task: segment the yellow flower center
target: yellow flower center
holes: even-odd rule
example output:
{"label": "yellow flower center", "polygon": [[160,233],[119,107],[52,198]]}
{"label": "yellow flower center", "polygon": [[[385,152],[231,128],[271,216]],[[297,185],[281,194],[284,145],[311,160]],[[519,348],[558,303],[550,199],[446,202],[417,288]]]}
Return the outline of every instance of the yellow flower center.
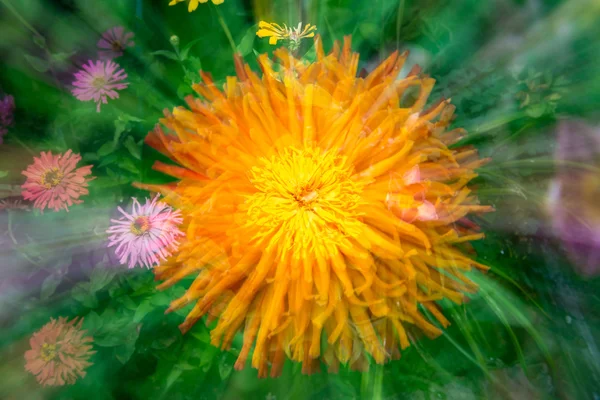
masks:
{"label": "yellow flower center", "polygon": [[338,245],[344,236],[358,236],[361,232],[360,213],[356,210],[360,204],[363,184],[352,180],[353,168],[347,161],[346,157],[339,156],[336,152],[310,148],[301,150],[291,147],[270,159],[260,159],[260,165],[251,169],[251,181],[257,191],[246,200],[245,207],[247,213],[245,226],[253,228],[256,233],[253,239],[267,242],[267,246],[278,246],[280,250],[292,249],[295,257],[307,257],[311,250],[324,251],[331,245]]}
{"label": "yellow flower center", "polygon": [[41,185],[48,189],[52,189],[60,184],[64,176],[62,172],[56,168],[53,168],[48,170],[42,175],[41,180]]}
{"label": "yellow flower center", "polygon": [[107,83],[107,80],[103,77],[97,77],[92,80],[91,85],[96,89],[100,89],[104,88]]}
{"label": "yellow flower center", "polygon": [[57,353],[55,344],[51,344],[45,343],[42,346],[41,353],[41,357],[43,361],[47,362],[52,360],[56,357]]}
{"label": "yellow flower center", "polygon": [[148,232],[150,228],[150,222],[148,217],[146,216],[141,216],[134,219],[134,220],[131,225],[130,230],[134,235],[141,236]]}

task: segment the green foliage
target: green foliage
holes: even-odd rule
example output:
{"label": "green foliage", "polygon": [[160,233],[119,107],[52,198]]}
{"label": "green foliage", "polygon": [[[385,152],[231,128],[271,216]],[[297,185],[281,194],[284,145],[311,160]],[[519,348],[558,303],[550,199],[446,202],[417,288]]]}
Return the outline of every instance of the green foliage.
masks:
{"label": "green foliage", "polygon": [[[507,398],[592,398],[600,375],[594,338],[600,336],[597,311],[598,280],[586,281],[575,275],[553,238],[548,238],[549,222],[544,206],[554,170],[554,129],[558,119],[576,116],[596,119],[600,78],[597,72],[600,29],[594,21],[600,12],[591,2],[541,1],[536,10],[519,1],[381,1],[337,0],[298,2],[225,0],[223,5],[202,4],[191,14],[183,3],[169,8],[168,1],[90,1],[0,0],[0,50],[6,55],[0,68],[0,90],[16,97],[15,123],[0,146],[0,199],[14,196],[24,177],[19,173],[41,151],[63,152],[70,149],[83,155],[82,165],[91,165],[94,176],[86,202],[67,213],[0,211],[0,256],[8,284],[0,283],[1,320],[0,347],[1,398],[179,399],[248,398],[266,399]],[[403,75],[417,62],[436,82],[429,104],[448,97],[457,108],[453,126],[466,128],[470,133],[456,145],[472,145],[493,162],[481,168],[474,186],[481,203],[494,205],[496,212],[476,218],[487,238],[472,244],[480,261],[493,268],[486,274],[470,273],[481,289],[465,305],[441,304],[452,324],[437,340],[427,340],[419,331],[410,331],[412,346],[401,353],[403,358],[380,367],[371,361],[368,371],[360,373],[342,366],[337,374],[322,372],[312,376],[301,375],[300,366],[287,361],[281,378],[259,380],[254,369],[236,371],[233,367],[242,342],[237,336],[230,351],[210,345],[210,328],[201,321],[183,336],[178,328],[192,306],[164,315],[171,301],[183,295],[190,279],[159,292],[150,270],[128,270],[109,259],[105,232],[117,204],[130,197],[144,198],[149,195],[131,185],[136,182],[166,182],[171,179],[152,170],[153,161],[166,159],[143,143],[146,135],[162,117],[163,110],[184,104],[184,97],[195,94],[191,85],[201,82],[200,71],[211,73],[219,87],[234,71],[232,52],[236,51],[256,71],[258,55],[276,48],[256,36],[258,20],[296,25],[299,21],[316,25],[327,50],[345,35],[353,35],[353,49],[360,52],[359,69],[370,71],[393,50],[411,50]],[[23,356],[29,336],[55,316],[84,317],[84,329],[93,337],[95,354],[87,376],[68,388],[41,389],[23,369]],[[127,71],[129,87],[96,112],[95,104],[78,102],[70,93],[74,70],[88,58],[94,58],[99,33],[118,24],[135,33],[135,45],[115,61]],[[316,49],[306,40],[297,51],[307,61],[316,60]]]}

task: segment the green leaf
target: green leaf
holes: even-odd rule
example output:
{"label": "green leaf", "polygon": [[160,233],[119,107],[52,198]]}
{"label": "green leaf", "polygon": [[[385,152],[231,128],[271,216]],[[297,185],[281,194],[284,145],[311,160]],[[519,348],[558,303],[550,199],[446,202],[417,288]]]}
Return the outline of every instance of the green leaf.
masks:
{"label": "green leaf", "polygon": [[158,51],[152,52],[151,55],[157,56],[161,56],[177,61],[179,61],[179,59],[177,55],[173,52],[164,50],[160,50]]}
{"label": "green leaf", "polygon": [[88,308],[94,308],[98,306],[98,302],[95,294],[90,292],[90,284],[87,282],[81,282],[74,286],[71,292],[72,297],[83,305]]}
{"label": "green leaf", "polygon": [[90,279],[90,291],[95,292],[100,290],[110,283],[114,277],[117,272],[113,269],[109,268],[105,266],[100,265],[96,266],[92,272]]}
{"label": "green leaf", "polygon": [[49,67],[49,63],[47,61],[37,57],[25,54],[24,56],[31,66],[37,71],[42,73],[48,71]]}
{"label": "green leaf", "polygon": [[177,89],[177,96],[182,99],[183,99],[188,95],[193,93],[193,92],[192,88],[188,85],[184,84],[180,84]]}
{"label": "green leaf", "polygon": [[200,365],[199,365],[203,370],[204,371],[208,371],[212,365],[219,351],[217,348],[211,346],[207,346],[201,354],[200,359]]}
{"label": "green leaf", "polygon": [[115,151],[115,144],[112,142],[107,142],[99,148],[97,152],[98,156],[103,157]]}
{"label": "green leaf", "polygon": [[113,144],[115,148],[118,144],[121,134],[127,129],[128,125],[128,120],[124,119],[123,119],[119,117],[114,123],[115,127],[114,137],[113,140]]}
{"label": "green leaf", "polygon": [[172,386],[175,381],[179,378],[183,371],[181,369],[177,368],[176,368],[172,370],[168,377],[167,377],[165,390],[171,386]]}
{"label": "green leaf", "polygon": [[62,65],[66,63],[75,53],[75,52],[66,53],[62,52],[51,54],[52,64],[57,65]]}
{"label": "green leaf", "polygon": [[379,38],[379,34],[380,30],[378,26],[376,24],[372,23],[363,23],[359,24],[358,29],[362,36],[366,39],[373,42],[378,40]]}
{"label": "green leaf", "polygon": [[125,343],[119,346],[115,347],[115,355],[118,360],[124,365],[131,357],[135,350],[135,345],[139,336],[139,327],[136,327],[130,334],[127,339]]}
{"label": "green leaf", "polygon": [[124,158],[117,162],[118,166],[122,168],[135,174],[139,174],[141,172],[131,159],[127,158]]}
{"label": "green leaf", "polygon": [[220,376],[222,380],[226,379],[231,374],[233,367],[234,362],[233,364],[232,356],[228,353],[223,353],[220,358],[218,366]]}
{"label": "green leaf", "polygon": [[249,28],[237,47],[237,50],[243,57],[247,55],[252,51],[254,42],[256,35],[256,25]]}
{"label": "green leaf", "polygon": [[0,178],[2,178],[8,176],[8,171],[0,170]]}
{"label": "green leaf", "polygon": [[135,350],[135,341],[133,342],[128,342],[122,345],[115,347],[115,356],[119,362],[120,361],[123,364],[127,363],[127,362],[131,357]]}
{"label": "green leaf", "polygon": [[171,301],[171,297],[164,292],[157,292],[150,300],[153,305],[158,306],[163,306],[168,305]]}
{"label": "green leaf", "polygon": [[94,333],[102,328],[103,321],[99,315],[94,311],[90,311],[84,318],[83,327],[89,334],[94,335]]}
{"label": "green leaf", "polygon": [[136,158],[136,159],[141,160],[141,151],[140,147],[130,135],[124,143],[124,145],[130,153],[130,154]]}
{"label": "green leaf", "polygon": [[58,286],[62,280],[62,276],[56,273],[48,276],[43,282],[41,288],[40,296],[40,300],[45,300],[49,298],[55,291]]}
{"label": "green leaf", "polygon": [[153,306],[151,304],[149,300],[144,300],[137,308],[134,315],[133,320],[133,321],[137,323],[141,321],[149,312],[153,310]]}
{"label": "green leaf", "polygon": [[538,118],[542,116],[546,111],[546,105],[542,103],[538,103],[540,104],[535,104],[528,106],[525,110],[525,112],[529,117],[534,118]]}
{"label": "green leaf", "polygon": [[161,338],[157,339],[151,344],[151,348],[156,349],[164,349],[169,347],[174,343],[177,341],[178,337],[176,336],[171,336],[173,337]]}
{"label": "green leaf", "polygon": [[202,37],[200,37],[190,42],[184,47],[180,53],[180,56],[182,61],[187,59],[188,54],[190,50],[193,46],[194,45],[199,42],[199,41],[205,39]]}
{"label": "green leaf", "polygon": [[44,37],[36,34],[33,38],[33,42],[38,46],[43,49],[47,48],[46,47],[46,41]]}

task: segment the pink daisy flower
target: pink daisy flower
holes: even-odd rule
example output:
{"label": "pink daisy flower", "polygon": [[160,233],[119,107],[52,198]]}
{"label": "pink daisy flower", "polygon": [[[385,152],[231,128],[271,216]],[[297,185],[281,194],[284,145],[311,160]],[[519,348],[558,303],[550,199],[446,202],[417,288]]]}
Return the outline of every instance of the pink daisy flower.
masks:
{"label": "pink daisy flower", "polygon": [[178,229],[178,225],[182,223],[182,218],[179,210],[175,211],[165,203],[158,201],[158,195],[151,200],[147,199],[145,205],[140,205],[137,199],[133,198],[132,212],[128,213],[118,206],[118,210],[123,216],[119,220],[111,219],[113,224],[107,231],[110,235],[108,247],[117,245],[115,252],[121,263],[128,263],[129,268],[133,268],[138,263],[149,269],[168,257],[176,250],[179,244],[177,237],[185,235]]}
{"label": "pink daisy flower", "polygon": [[13,96],[7,95],[0,100],[0,144],[4,143],[3,142],[3,136],[8,132],[7,128],[13,123],[13,115],[15,108],[15,104]]}
{"label": "pink daisy flower", "polygon": [[101,60],[110,60],[122,56],[124,51],[128,47],[133,47],[135,43],[131,40],[134,35],[132,32],[126,32],[124,28],[120,26],[116,26],[103,33],[102,38],[98,41],[97,46],[100,49],[98,55]]}
{"label": "pink daisy flower", "polygon": [[54,155],[50,152],[42,152],[39,158],[34,156],[34,163],[28,166],[26,170],[21,173],[27,177],[26,182],[21,186],[23,199],[34,201],[33,207],[43,210],[47,207],[57,211],[64,208],[67,212],[69,206],[82,203],[82,200],[78,200],[80,196],[88,194],[87,186],[89,181],[95,178],[86,178],[91,172],[92,165],[76,168],[77,163],[81,160],[81,156],[68,150],[65,154]]}
{"label": "pink daisy flower", "polygon": [[128,77],[125,71],[117,64],[111,61],[98,61],[94,62],[90,60],[87,64],[83,65],[83,69],[74,74],[76,80],[72,83],[75,87],[72,91],[73,95],[81,101],[89,101],[94,100],[97,104],[97,111],[100,112],[101,103],[107,104],[107,97],[114,99],[119,97],[117,90],[126,89],[129,83],[122,81]]}

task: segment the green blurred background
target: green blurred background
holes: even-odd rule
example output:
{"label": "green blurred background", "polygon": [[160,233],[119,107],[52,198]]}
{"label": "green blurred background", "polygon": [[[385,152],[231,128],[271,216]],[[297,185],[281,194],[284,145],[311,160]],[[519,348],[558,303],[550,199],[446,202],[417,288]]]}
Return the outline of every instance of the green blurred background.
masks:
{"label": "green blurred background", "polygon": [[[598,279],[577,272],[551,228],[553,215],[547,208],[548,191],[559,169],[554,159],[558,123],[575,118],[597,126],[600,118],[600,3],[596,1],[520,0],[360,1],[356,0],[252,1],[226,0],[223,5],[203,4],[191,14],[184,3],[169,8],[167,0],[0,0],[0,93],[13,94],[16,104],[15,121],[0,148],[0,198],[17,198],[24,178],[21,172],[41,150],[81,152],[84,164],[92,164],[94,177],[84,204],[64,213],[0,210],[0,399],[359,399],[600,398]],[[345,35],[352,35],[353,50],[361,53],[360,68],[370,71],[394,50],[410,50],[407,72],[414,63],[438,80],[431,99],[450,98],[457,108],[454,124],[470,131],[461,144],[472,144],[493,161],[480,170],[475,184],[482,204],[493,204],[498,211],[476,219],[488,236],[475,244],[479,260],[493,268],[487,275],[473,274],[482,290],[465,305],[441,304],[453,325],[437,340],[420,338],[396,360],[382,367],[373,363],[365,373],[342,368],[338,374],[301,375],[299,366],[287,361],[281,378],[258,379],[255,369],[232,370],[242,339],[237,337],[231,352],[223,352],[209,345],[209,328],[199,323],[183,337],[177,327],[189,309],[164,316],[169,301],[189,287],[189,279],[164,292],[156,291],[151,270],[116,267],[113,253],[105,249],[106,229],[118,203],[148,194],[132,187],[131,182],[164,182],[165,177],[149,168],[160,155],[142,143],[165,109],[183,104],[201,70],[210,72],[220,85],[234,71],[232,51],[239,52],[255,70],[257,55],[275,48],[255,35],[259,20],[295,25],[299,22],[315,24],[327,50]],[[84,326],[94,338],[95,355],[87,376],[70,387],[42,388],[24,369],[23,353],[28,349],[28,337],[50,319],[59,316],[85,316]],[[70,93],[73,74],[86,60],[96,58],[96,43],[104,30],[119,25],[134,33],[135,47],[116,60],[128,72],[129,87],[97,113],[94,104],[78,102]],[[308,60],[315,56],[310,39],[298,51]],[[171,36],[178,36],[179,46],[173,46]]]}

